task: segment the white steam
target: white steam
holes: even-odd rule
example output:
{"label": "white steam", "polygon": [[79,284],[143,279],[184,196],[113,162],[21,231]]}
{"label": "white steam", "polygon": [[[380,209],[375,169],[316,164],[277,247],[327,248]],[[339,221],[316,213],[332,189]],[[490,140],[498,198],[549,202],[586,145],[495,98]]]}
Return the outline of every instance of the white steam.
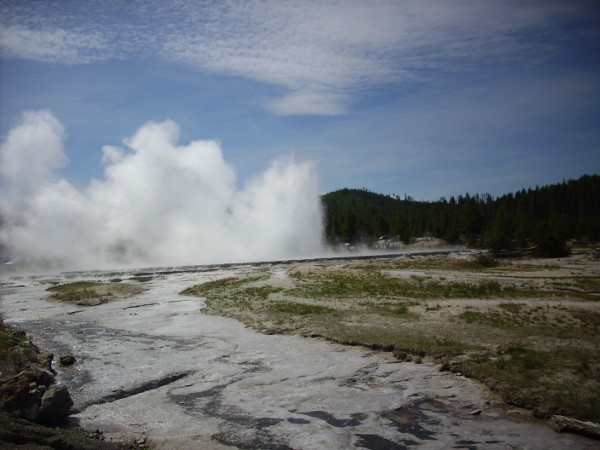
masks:
{"label": "white steam", "polygon": [[5,181],[1,203],[2,218],[0,241],[12,258],[31,263],[51,264],[66,268],[99,268],[148,265],[173,265],[266,260],[313,256],[322,251],[322,218],[316,165],[311,162],[296,163],[292,156],[279,158],[263,173],[250,180],[242,191],[237,189],[235,172],[224,160],[219,144],[214,141],[195,141],[186,146],[178,146],[179,126],[171,121],[146,123],[130,138],[123,141],[127,148],[103,147],[104,179],[92,181],[86,188],[80,190],[54,173],[68,162],[63,149],[64,127],[49,111],[25,112],[21,123],[10,131],[0,150],[0,168]]}

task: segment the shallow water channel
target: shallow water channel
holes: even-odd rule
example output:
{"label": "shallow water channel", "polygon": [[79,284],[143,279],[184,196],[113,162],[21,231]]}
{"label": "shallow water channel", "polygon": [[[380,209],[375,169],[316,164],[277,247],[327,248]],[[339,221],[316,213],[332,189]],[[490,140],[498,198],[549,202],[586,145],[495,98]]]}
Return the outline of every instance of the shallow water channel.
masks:
{"label": "shallow water channel", "polygon": [[[494,407],[488,392],[475,382],[459,376],[439,371],[436,365],[399,362],[387,354],[300,337],[257,334],[233,320],[203,314],[203,299],[177,295],[181,290],[194,284],[255,270],[252,264],[191,270],[163,269],[143,272],[95,272],[3,279],[0,310],[6,322],[26,330],[37,345],[58,355],[72,354],[78,359],[74,367],[57,368],[59,381],[67,385],[75,402],[74,420],[89,431],[100,429],[106,434],[135,438],[143,433],[155,448],[335,449],[350,448],[382,449],[423,448],[538,448],[542,449],[594,448],[593,442],[579,436],[556,433],[544,424],[520,419]],[[141,282],[149,290],[134,296],[90,308],[45,301],[47,288],[54,283],[80,280]],[[282,271],[276,264],[264,267]]]}

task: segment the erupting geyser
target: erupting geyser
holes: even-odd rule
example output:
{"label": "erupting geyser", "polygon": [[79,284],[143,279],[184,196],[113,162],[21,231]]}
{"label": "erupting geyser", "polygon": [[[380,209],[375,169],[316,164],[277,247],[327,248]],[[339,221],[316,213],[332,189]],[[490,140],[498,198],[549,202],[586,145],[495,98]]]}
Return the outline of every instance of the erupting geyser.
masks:
{"label": "erupting geyser", "polygon": [[103,152],[104,177],[80,189],[57,175],[56,171],[68,164],[63,145],[65,131],[61,123],[48,110],[25,113],[20,124],[10,131],[1,147],[1,171],[3,178],[1,241],[11,257],[32,264],[51,264],[64,269],[159,265],[171,265],[250,261],[312,256],[322,251],[322,216],[319,192],[319,175],[314,162],[297,162],[290,156],[276,159],[266,171],[252,178],[241,190],[237,188],[235,171],[224,161],[219,143],[214,141],[195,141],[185,146],[177,145],[180,127],[172,121],[146,123],[131,138],[124,140],[125,148],[105,146]]}

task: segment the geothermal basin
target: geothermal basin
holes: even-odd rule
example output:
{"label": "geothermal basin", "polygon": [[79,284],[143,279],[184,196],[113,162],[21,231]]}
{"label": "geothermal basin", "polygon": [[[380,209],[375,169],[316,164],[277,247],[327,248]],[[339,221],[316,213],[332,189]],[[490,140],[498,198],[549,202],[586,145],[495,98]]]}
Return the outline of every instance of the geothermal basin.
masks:
{"label": "geothermal basin", "polygon": [[[508,414],[482,385],[458,375],[442,372],[433,363],[398,362],[391,354],[295,336],[262,335],[234,320],[203,314],[203,298],[178,295],[185,288],[208,281],[246,274],[258,268],[281,273],[290,263],[272,263],[112,272],[84,272],[5,278],[2,283],[0,309],[6,323],[25,330],[39,347],[59,355],[72,354],[78,359],[74,367],[56,367],[59,381],[67,386],[75,402],[73,420],[86,430],[101,430],[107,438],[138,439],[141,435],[155,448],[203,449],[234,448],[257,449],[327,449],[360,448],[372,449],[433,448],[530,448],[534,449],[593,448],[595,443],[580,436],[556,433],[545,424]],[[82,280],[137,283],[147,288],[143,293],[88,308],[49,300],[46,289],[52,285]]]}

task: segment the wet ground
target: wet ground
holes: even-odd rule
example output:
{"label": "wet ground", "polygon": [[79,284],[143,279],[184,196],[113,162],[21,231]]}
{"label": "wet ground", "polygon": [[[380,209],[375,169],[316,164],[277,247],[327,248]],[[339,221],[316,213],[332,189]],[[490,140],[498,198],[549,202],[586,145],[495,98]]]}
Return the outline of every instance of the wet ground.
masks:
{"label": "wet ground", "polygon": [[[466,378],[439,371],[435,365],[400,362],[383,353],[292,336],[260,335],[229,319],[204,315],[202,298],[178,296],[178,292],[194,284],[256,270],[254,265],[230,265],[199,268],[146,270],[140,271],[72,273],[53,276],[23,277],[4,280],[0,310],[6,322],[24,328],[39,346],[58,354],[72,354],[78,359],[74,367],[58,368],[59,380],[68,386],[75,402],[74,419],[87,430],[101,429],[108,435],[135,437],[144,433],[156,448],[334,449],[347,448],[385,449],[420,448],[538,448],[542,449],[597,448],[597,443],[575,435],[559,434],[543,424],[513,417],[495,406],[487,390]],[[79,280],[142,282],[149,290],[131,297],[91,308],[46,301],[46,288],[54,283]],[[276,271],[286,262],[266,265]]]}

